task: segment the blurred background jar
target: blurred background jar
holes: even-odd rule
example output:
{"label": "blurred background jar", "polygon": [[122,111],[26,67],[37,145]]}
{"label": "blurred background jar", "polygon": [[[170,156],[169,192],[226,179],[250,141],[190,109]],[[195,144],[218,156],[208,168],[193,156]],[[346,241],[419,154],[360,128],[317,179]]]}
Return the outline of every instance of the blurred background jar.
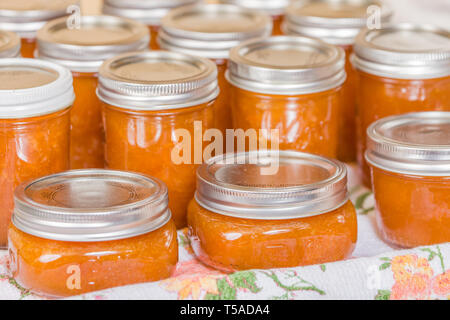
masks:
{"label": "blurred background jar", "polygon": [[72,71],[74,79],[74,88],[76,97],[71,114],[71,140],[70,165],[71,169],[90,168],[104,168],[104,136],[101,117],[101,104],[96,94],[98,71],[104,60],[117,54],[130,51],[147,50],[149,42],[149,32],[146,26],[138,22],[114,16],[81,16],[80,25],[73,29],[69,26],[66,17],[50,21],[38,31],[37,36],[38,45],[37,56],[41,59],[52,61],[63,65]]}
{"label": "blurred background jar", "polygon": [[0,30],[0,58],[9,58],[20,57],[21,53],[20,51],[21,47],[21,42],[20,38],[17,34],[13,32],[5,31]]}

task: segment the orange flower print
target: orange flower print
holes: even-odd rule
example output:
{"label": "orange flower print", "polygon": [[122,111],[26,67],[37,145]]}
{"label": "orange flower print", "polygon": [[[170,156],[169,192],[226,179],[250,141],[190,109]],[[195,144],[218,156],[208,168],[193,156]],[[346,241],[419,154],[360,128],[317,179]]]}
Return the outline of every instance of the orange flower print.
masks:
{"label": "orange flower print", "polygon": [[450,270],[447,270],[446,272],[435,277],[432,282],[432,287],[433,291],[436,295],[443,296],[448,296],[446,297],[450,299]]}

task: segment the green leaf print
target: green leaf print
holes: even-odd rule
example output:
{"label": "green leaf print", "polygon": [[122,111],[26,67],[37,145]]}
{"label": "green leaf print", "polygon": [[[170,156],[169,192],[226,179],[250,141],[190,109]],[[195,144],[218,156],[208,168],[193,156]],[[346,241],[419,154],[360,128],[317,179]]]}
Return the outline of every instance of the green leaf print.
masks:
{"label": "green leaf print", "polygon": [[392,293],[388,290],[378,290],[378,292],[376,296],[375,295],[375,300],[389,300],[390,298],[390,294]]}
{"label": "green leaf print", "polygon": [[388,269],[391,265],[391,263],[390,262],[387,262],[383,263],[381,266],[380,264],[379,270],[383,270]]}
{"label": "green leaf print", "polygon": [[364,204],[367,198],[372,195],[372,191],[368,191],[358,196],[355,203],[355,207],[359,212],[361,214],[366,214],[374,210],[374,208],[373,206],[366,208],[365,209]]}
{"label": "green leaf print", "polygon": [[428,253],[429,254],[427,259],[430,261],[434,259],[436,256],[438,257],[440,261],[440,265],[443,273],[445,273],[445,270],[444,259],[439,246],[436,246],[436,251],[433,250],[429,248],[422,248],[421,250]]}
{"label": "green leaf print", "polygon": [[321,263],[320,268],[324,273],[326,270],[326,265],[322,264]]}
{"label": "green leaf print", "polygon": [[295,292],[300,291],[313,291],[321,295],[327,294],[322,290],[318,288],[310,282],[305,280],[296,274],[293,277],[292,273],[288,278],[294,278],[298,281],[292,284],[287,284],[283,283],[274,271],[262,271],[262,273],[272,279],[279,288],[285,290],[285,293],[281,296],[272,297],[275,299],[288,299],[293,296]]}
{"label": "green leaf print", "polygon": [[254,293],[258,292],[262,289],[257,286],[256,281],[257,281],[255,273],[250,271],[240,271],[242,272],[237,272],[217,280],[217,286],[219,293],[217,294],[207,294],[204,299],[211,300],[233,300],[237,299],[237,293],[238,289],[246,289]]}

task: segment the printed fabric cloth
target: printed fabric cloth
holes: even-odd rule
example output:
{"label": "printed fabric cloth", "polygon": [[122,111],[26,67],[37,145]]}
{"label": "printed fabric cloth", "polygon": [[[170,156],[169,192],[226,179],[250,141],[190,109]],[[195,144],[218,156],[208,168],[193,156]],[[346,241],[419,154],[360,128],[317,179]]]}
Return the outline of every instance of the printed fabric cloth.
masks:
{"label": "printed fabric cloth", "polygon": [[[172,277],[163,281],[119,287],[73,297],[69,299],[195,299],[207,299],[211,300],[224,299],[375,299],[379,300],[414,299],[450,299],[450,243],[416,248],[408,250],[397,250],[382,241],[378,235],[374,220],[375,213],[373,196],[371,192],[360,185],[353,165],[349,167],[349,188],[352,200],[358,210],[358,242],[352,258],[344,261],[294,268],[263,270],[251,270],[225,274],[201,264],[195,257],[190,247],[186,229],[178,231],[180,261]],[[6,251],[0,251],[0,299],[42,299],[19,285],[7,273],[6,265],[8,257]]]}

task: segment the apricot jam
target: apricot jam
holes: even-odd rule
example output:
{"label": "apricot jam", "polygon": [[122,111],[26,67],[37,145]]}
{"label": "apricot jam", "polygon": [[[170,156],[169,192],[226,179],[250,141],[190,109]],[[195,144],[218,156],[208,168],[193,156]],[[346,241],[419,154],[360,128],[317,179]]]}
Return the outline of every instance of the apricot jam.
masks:
{"label": "apricot jam", "polygon": [[388,117],[374,122],[367,130],[368,141],[366,157],[371,169],[372,183],[377,209],[377,223],[382,235],[386,241],[400,247],[413,247],[441,243],[450,241],[450,112],[420,112]]}
{"label": "apricot jam", "polygon": [[4,31],[0,30],[0,58],[10,58],[19,57],[20,55],[21,41],[19,37],[16,33],[7,31]]}
{"label": "apricot jam", "polygon": [[50,297],[64,297],[123,285],[160,280],[169,277],[174,270],[178,257],[176,230],[168,206],[167,189],[163,183],[158,180],[132,173],[97,169],[86,169],[69,171],[44,177],[19,186],[15,193],[15,208],[9,233],[10,272],[19,284],[35,293]]}
{"label": "apricot jam", "polygon": [[74,78],[74,88],[76,97],[71,114],[71,140],[70,165],[71,169],[88,168],[104,168],[104,142],[101,112],[101,104],[96,95],[98,69],[104,60],[117,54],[129,51],[147,50],[149,39],[149,33],[146,26],[141,23],[122,18],[109,16],[83,16],[80,21],[80,28],[68,28],[66,17],[50,21],[38,31],[37,36],[39,48],[38,53],[39,58],[56,62],[65,66],[72,71]]}
{"label": "apricot jam", "polygon": [[202,152],[198,160],[198,152],[203,150],[202,143],[198,143],[197,137],[202,138],[202,132],[213,127],[214,113],[214,100],[218,93],[216,65],[211,60],[179,53],[163,51],[152,51],[144,53],[132,53],[120,55],[105,62],[100,70],[98,95],[104,103],[103,112],[106,143],[105,156],[107,168],[140,172],[154,176],[165,182],[169,189],[170,208],[178,229],[186,225],[186,212],[187,206],[195,191],[195,170],[202,160]]}
{"label": "apricot jam", "polygon": [[[293,150],[318,154],[334,158],[337,154],[339,115],[342,108],[341,95],[341,88],[346,76],[344,68],[345,62],[345,55],[342,49],[325,43],[319,40],[305,37],[281,36],[249,41],[231,50],[227,78],[231,85],[231,102],[234,129],[278,130],[279,134],[279,147],[283,150]],[[273,139],[267,138],[270,143]]]}
{"label": "apricot jam", "polygon": [[396,24],[390,25],[378,30],[363,30],[357,38],[355,46],[355,53],[352,57],[352,61],[357,71],[358,88],[357,93],[357,159],[366,184],[370,184],[369,169],[363,156],[366,149],[366,130],[371,123],[384,117],[412,112],[427,111],[450,111],[450,46],[450,32],[427,25]]}
{"label": "apricot jam", "polygon": [[220,93],[215,103],[215,125],[224,135],[226,129],[232,129],[232,124],[229,85],[225,78],[226,65],[229,55],[229,50],[233,47],[246,40],[270,36],[272,24],[269,16],[260,12],[232,5],[218,4],[204,4],[180,7],[172,10],[162,19],[158,40],[160,47],[166,50],[181,52],[211,59],[216,62],[218,69],[218,74]]}
{"label": "apricot jam", "polygon": [[283,28],[285,33],[289,35],[297,35],[314,37],[323,40],[328,43],[342,47],[345,51],[346,57],[346,63],[345,68],[347,75],[347,79],[342,88],[342,108],[339,115],[339,119],[340,123],[338,133],[339,137],[337,157],[340,161],[351,162],[356,160],[356,72],[350,63],[349,58],[353,51],[353,45],[356,37],[360,30],[367,25],[369,9],[370,6],[377,6],[381,8],[380,22],[385,23],[390,19],[392,12],[378,1],[372,0],[362,0],[352,1],[344,0],[340,1],[324,0],[314,1],[297,1],[291,2],[290,6],[286,9],[286,16]]}
{"label": "apricot jam", "polygon": [[357,241],[357,224],[355,208],[348,199],[346,171],[345,165],[336,161],[310,154],[290,151],[270,152],[253,151],[249,153],[236,153],[212,158],[199,168],[197,174],[197,190],[194,198],[189,205],[188,214],[189,235],[192,247],[197,257],[206,264],[224,271],[291,267],[321,263],[345,259],[351,255]]}
{"label": "apricot jam", "polygon": [[80,0],[0,0],[0,29],[15,32],[21,37],[21,56],[27,58],[33,58],[36,47],[36,32],[49,20],[68,15],[67,9],[72,5],[78,4]]}
{"label": "apricot jam", "polygon": [[13,194],[15,187],[24,181],[44,175],[67,170],[69,165],[69,145],[70,117],[69,110],[74,98],[71,73],[64,68],[53,63],[31,59],[3,58],[0,61],[0,187],[1,191],[0,200],[2,204],[0,210],[0,247],[4,248],[7,244],[7,231],[13,207]]}

